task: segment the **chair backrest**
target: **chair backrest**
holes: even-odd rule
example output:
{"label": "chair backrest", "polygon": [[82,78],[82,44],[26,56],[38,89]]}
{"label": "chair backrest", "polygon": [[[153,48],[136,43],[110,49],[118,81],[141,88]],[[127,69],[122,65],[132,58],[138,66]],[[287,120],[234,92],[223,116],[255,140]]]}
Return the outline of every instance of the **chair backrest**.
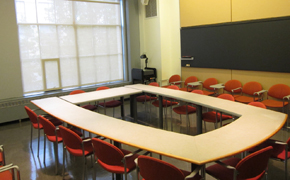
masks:
{"label": "chair backrest", "polygon": [[3,145],[0,145],[0,167],[5,165],[5,160],[4,149]]}
{"label": "chair backrest", "polygon": [[122,159],[124,158],[124,154],[120,149],[113,145],[107,142],[97,138],[92,138],[92,142],[95,156],[101,161],[106,164],[111,165],[123,166]]}
{"label": "chair backrest", "polygon": [[235,101],[234,97],[230,94],[222,94],[217,97],[219,98],[229,100],[231,101]]}
{"label": "chair backrest", "polygon": [[290,87],[288,85],[282,84],[276,84],[271,87],[270,88],[268,91],[268,95],[275,98],[279,99],[283,99],[284,96],[290,95]]}
{"label": "chair backrest", "polygon": [[248,179],[253,178],[261,174],[266,170],[268,163],[268,161],[270,157],[273,150],[273,147],[271,146],[264,148],[249,155],[240,161],[236,166],[238,173],[237,179],[241,178],[242,179]]}
{"label": "chair backrest", "polygon": [[171,85],[166,88],[177,90],[179,90],[179,87],[175,85]]}
{"label": "chair backrest", "polygon": [[101,90],[111,89],[109,87],[105,86],[100,86],[102,87],[98,87],[96,90],[96,91]]}
{"label": "chair backrest", "polygon": [[202,90],[194,90],[190,92],[193,92],[191,93],[202,94],[203,95],[204,94]]}
{"label": "chair backrest", "polygon": [[30,120],[32,123],[32,124],[36,125],[34,124],[38,124],[37,114],[32,110],[28,107],[26,106],[24,107],[28,115]]}
{"label": "chair backrest", "polygon": [[81,149],[82,149],[81,145],[82,141],[83,140],[79,137],[80,136],[71,130],[63,126],[59,126],[61,137],[62,135],[63,141],[67,149],[70,153],[74,154],[74,151],[72,150]]}
{"label": "chair backrest", "polygon": [[[224,90],[229,91],[227,92],[232,92],[233,89],[236,89],[242,87],[242,85],[240,81],[236,80],[230,80],[226,82],[225,85]],[[241,89],[237,89],[239,90],[235,90],[234,93],[240,93],[241,91]]]}
{"label": "chair backrest", "polygon": [[248,82],[245,84],[244,85],[242,89],[242,92],[249,95],[254,95],[254,93],[262,90],[262,87],[260,83],[259,82],[251,81],[252,82]]}
{"label": "chair backrest", "polygon": [[159,84],[156,82],[153,82],[149,83],[149,85],[159,87]]}
{"label": "chair backrest", "polygon": [[262,102],[258,102],[254,101],[256,102],[250,102],[249,105],[250,105],[262,108],[266,109],[266,107]]}
{"label": "chair backrest", "polygon": [[56,128],[54,124],[50,121],[44,117],[40,115],[39,116],[39,121],[43,126],[44,133],[48,136],[55,136],[55,130]]}
{"label": "chair backrest", "polygon": [[75,90],[71,92],[70,93],[69,95],[77,94],[81,93],[85,93],[85,91],[81,90]]}
{"label": "chair backrest", "polygon": [[166,162],[152,157],[141,155],[138,158],[137,162],[138,164],[140,175],[146,180],[184,180],[184,176],[181,170],[171,164]]}
{"label": "chair backrest", "polygon": [[185,86],[189,83],[198,81],[197,77],[193,76],[191,76],[187,78],[184,83]]}
{"label": "chair backrest", "polygon": [[213,78],[209,78],[207,79],[203,82],[203,88],[205,88],[209,90],[214,90],[214,88],[209,87],[212,85],[218,84],[218,83],[217,79]]}
{"label": "chair backrest", "polygon": [[180,75],[175,74],[177,75],[172,75],[169,79],[169,83],[177,81],[180,81],[181,79]]}

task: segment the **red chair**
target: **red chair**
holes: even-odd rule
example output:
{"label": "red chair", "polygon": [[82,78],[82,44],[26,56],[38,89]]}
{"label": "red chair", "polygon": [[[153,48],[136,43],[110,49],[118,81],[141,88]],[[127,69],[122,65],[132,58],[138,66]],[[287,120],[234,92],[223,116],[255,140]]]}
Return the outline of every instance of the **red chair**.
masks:
{"label": "red chair", "polygon": [[170,77],[168,83],[169,81],[169,85],[163,86],[161,86],[166,88],[171,85],[177,85],[177,86],[181,85],[181,79],[180,75],[174,74],[176,75],[173,75]]}
{"label": "red chair", "polygon": [[[233,116],[222,114],[221,112],[213,111],[209,111],[211,112],[207,112],[202,114],[202,118],[204,122],[205,129],[206,131],[206,125],[205,121],[206,122],[214,123],[215,129],[217,128],[217,123],[220,122],[220,126],[222,126],[222,121],[230,119],[233,119]],[[218,98],[219,98],[227,100],[234,101],[234,97],[232,95],[228,94],[222,94],[217,97]]]}
{"label": "red chair", "polygon": [[262,108],[266,109],[266,106],[261,102],[250,102],[249,105],[250,105]]}
{"label": "red chair", "polygon": [[[33,129],[37,129],[38,131],[38,149],[37,158],[39,155],[39,147],[40,141],[39,143],[40,139],[40,130],[43,129],[43,125],[38,121],[38,116],[33,110],[26,106],[25,105],[25,109],[28,115],[31,122],[31,130],[30,147],[33,152],[32,145],[32,141]],[[50,116],[47,116],[48,119],[56,126],[61,125],[62,123],[61,121],[57,119]]]}
{"label": "red chair", "polygon": [[[166,129],[168,129],[167,116],[167,107],[171,107],[171,131],[173,131],[172,116],[172,106],[176,105],[179,103],[173,100],[175,99],[169,98],[164,97],[162,103],[162,107],[164,111],[165,119],[165,123]],[[167,86],[167,88],[175,90],[179,90],[179,87],[174,85],[170,86]],[[157,100],[152,103],[154,106],[159,108],[159,100]]]}
{"label": "red chair", "polygon": [[203,85],[203,94],[206,95],[215,95],[216,91],[215,93],[215,89],[210,87],[212,85],[218,84],[218,83],[217,79],[213,78],[209,78],[205,80],[202,85]]}
{"label": "red chair", "polygon": [[3,145],[0,145],[0,167],[5,165],[5,160],[4,147]]}
{"label": "red chair", "polygon": [[200,180],[203,178],[198,174],[199,168],[198,168],[194,171],[191,173],[187,171],[179,169],[171,164],[161,160],[152,157],[141,155],[140,155],[137,160],[137,172],[138,180],[139,180],[139,175],[141,175],[143,179],[141,180]]}
{"label": "red chair", "polygon": [[94,154],[95,158],[96,159],[98,164],[107,171],[112,173],[113,180],[114,178],[114,174],[125,174],[125,180],[127,180],[127,174],[136,168],[136,163],[135,165],[134,161],[139,155],[123,149],[119,149],[119,148],[107,142],[100,139],[94,138],[92,138],[92,142],[94,150]]}
{"label": "red chair", "polygon": [[289,137],[285,144],[284,142],[272,139],[269,139],[257,146],[248,150],[248,152],[252,153],[269,146],[271,146],[273,147],[273,151],[270,157],[272,159],[284,162],[284,172],[285,180],[289,179],[288,178],[288,164],[287,162],[290,158],[290,148],[289,150],[290,144],[290,139]]}
{"label": "red chair", "polygon": [[241,102],[243,103],[247,103],[247,104],[254,101],[261,101],[262,97],[262,93],[264,92],[260,83],[253,81],[247,83],[241,88],[235,90],[242,89],[242,91],[240,95],[236,95],[235,97],[235,101]]}
{"label": "red chair", "polygon": [[[88,104],[87,105],[83,105],[80,107],[82,107],[89,110],[94,111],[98,108],[94,105]],[[85,93],[85,91],[81,90],[75,90],[69,93],[71,94],[68,95],[72,95],[76,94]]]}
{"label": "red chair", "polygon": [[[282,112],[285,112],[285,110],[284,108],[289,104],[290,94],[290,88],[288,85],[282,84],[277,84],[275,85],[274,85],[268,90],[267,95],[267,99],[262,101],[262,102],[266,107],[273,108],[282,108]],[[269,96],[273,98],[275,99],[269,99]]]}
{"label": "red chair", "polygon": [[241,93],[242,85],[240,81],[236,80],[231,80],[227,81],[224,85],[223,94],[225,90],[226,91],[230,93],[235,97],[236,95],[234,94]]}
{"label": "red chair", "polygon": [[[180,115],[180,121],[182,125],[182,119],[181,115],[186,115],[187,121],[186,125],[187,133],[189,133],[190,124],[189,119],[189,114],[192,114],[196,112],[196,108],[192,106],[188,105],[184,105],[180,106],[173,108],[173,111],[178,114]],[[192,93],[203,94],[203,91],[201,90],[195,90],[191,91]],[[181,129],[180,130],[181,132]]]}
{"label": "red chair", "polygon": [[[106,114],[106,108],[113,108],[113,116],[114,118],[115,111],[115,107],[121,106],[122,104],[122,102],[114,99],[113,100],[107,101],[103,100],[105,101],[98,103],[98,106],[104,108],[104,114]],[[97,87],[96,91],[110,89],[109,87],[103,86],[98,88]]]}
{"label": "red chair", "polygon": [[232,158],[227,159],[223,161],[217,161],[217,164],[213,165],[210,166],[206,168],[206,173],[207,173],[217,179],[222,180],[258,180],[262,179],[262,178],[266,172],[266,171],[268,164],[269,159],[273,150],[273,147],[269,146],[254,153],[249,155],[246,157],[242,159],[234,157]]}
{"label": "red chair", "polygon": [[191,92],[193,89],[197,87],[197,86],[188,85],[188,83],[195,82],[199,81],[198,80],[197,77],[193,76],[191,76],[187,78],[184,83],[184,87],[182,88],[180,88],[180,90],[185,91]]}
{"label": "red chair", "polygon": [[65,165],[66,153],[66,149],[71,155],[75,156],[84,158],[83,159],[84,164],[83,167],[83,173],[82,171],[83,178],[81,179],[85,179],[85,174],[86,157],[92,155],[93,153],[93,148],[91,143],[91,139],[87,138],[83,138],[83,140],[78,134],[71,130],[63,126],[59,126],[60,133],[63,139],[63,167],[62,171],[63,177],[64,178]]}
{"label": "red chair", "polygon": [[20,174],[19,167],[15,165],[11,164],[8,165],[0,167],[0,179],[3,180],[20,180],[21,178],[20,179]]}

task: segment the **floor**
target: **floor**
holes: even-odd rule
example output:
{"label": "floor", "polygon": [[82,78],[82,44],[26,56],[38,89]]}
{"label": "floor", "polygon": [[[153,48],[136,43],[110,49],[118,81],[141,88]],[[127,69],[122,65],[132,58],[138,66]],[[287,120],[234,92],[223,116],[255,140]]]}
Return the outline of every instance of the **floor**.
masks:
{"label": "floor", "polygon": [[[6,164],[12,163],[19,166],[22,180],[58,180],[62,179],[62,156],[63,152],[61,143],[58,147],[60,163],[57,176],[54,171],[55,163],[53,149],[53,144],[47,141],[45,165],[43,159],[43,135],[41,131],[41,137],[39,157],[37,157],[37,132],[35,129],[33,133],[32,151],[30,148],[30,120],[22,120],[21,123],[16,122],[0,124],[0,144],[3,144],[5,149]],[[147,125],[155,127],[156,125],[158,112],[156,108],[152,105],[146,108],[144,104],[138,102],[138,122]],[[82,159],[68,156],[69,158],[66,164],[65,179],[72,179],[79,180],[82,176]],[[87,178],[92,180],[95,171],[98,180],[108,180],[112,178],[112,175],[104,170],[97,164],[93,167],[91,159],[87,158],[88,163],[86,169]],[[270,159],[269,164],[268,180],[284,180],[284,163]],[[183,121],[180,121],[179,116],[173,112],[172,117],[168,118],[168,126],[171,127],[171,121],[173,126],[173,131],[184,133],[188,133],[185,127],[184,128],[185,118],[183,115]],[[191,166],[189,163],[183,162],[178,160],[165,157],[162,157],[164,160],[173,164],[179,168],[186,170],[190,170]],[[288,139],[290,132],[282,128],[273,138],[284,142]],[[195,115],[190,115],[191,128],[189,130],[190,135],[195,135]],[[136,171],[134,171],[128,175],[128,180],[137,180]],[[129,114],[129,101],[125,101],[125,114]],[[213,130],[214,128],[213,124],[207,123],[207,131]],[[115,117],[120,117],[119,109],[115,109]],[[134,148],[123,145],[123,148],[130,150],[134,150]],[[213,180],[214,178],[206,174],[206,180]],[[112,110],[107,110],[108,116],[113,114]],[[288,180],[290,177],[290,172],[288,167]],[[153,154],[154,157],[160,157],[156,154]],[[131,120],[127,116],[126,120]],[[103,113],[102,109],[99,113]],[[170,116],[169,110],[168,115]]]}

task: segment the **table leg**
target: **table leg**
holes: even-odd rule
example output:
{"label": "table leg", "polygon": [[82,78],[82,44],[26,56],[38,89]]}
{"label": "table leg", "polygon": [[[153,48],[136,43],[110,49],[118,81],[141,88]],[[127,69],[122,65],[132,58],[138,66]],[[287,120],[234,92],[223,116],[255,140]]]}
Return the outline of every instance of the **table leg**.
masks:
{"label": "table leg", "polygon": [[163,97],[159,95],[158,97],[159,103],[159,128],[162,129],[163,129]]}
{"label": "table leg", "polygon": [[124,101],[124,97],[121,97],[120,99],[122,103],[121,108],[121,117],[124,121],[125,119],[125,114]]}
{"label": "table leg", "polygon": [[196,122],[197,130],[197,134],[202,134],[202,106],[198,105],[196,105],[196,115],[197,117],[196,120],[197,118]]}
{"label": "table leg", "polygon": [[134,120],[134,122],[137,122],[137,106],[136,95],[130,95],[130,115]]}

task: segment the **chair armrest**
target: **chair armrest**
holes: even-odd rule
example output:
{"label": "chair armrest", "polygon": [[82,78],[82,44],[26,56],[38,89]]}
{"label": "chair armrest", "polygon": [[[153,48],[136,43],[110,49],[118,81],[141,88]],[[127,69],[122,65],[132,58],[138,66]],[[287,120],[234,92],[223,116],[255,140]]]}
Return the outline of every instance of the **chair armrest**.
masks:
{"label": "chair armrest", "polygon": [[290,95],[286,96],[284,96],[283,99],[285,99],[290,100]]}
{"label": "chair armrest", "polygon": [[197,166],[193,172],[190,173],[192,174],[190,174],[187,176],[186,176],[184,180],[191,179],[192,178],[201,170],[202,166],[198,166],[198,168]]}
{"label": "chair armrest", "polygon": [[90,142],[91,140],[91,138],[86,138],[82,140],[82,143]]}
{"label": "chair armrest", "polygon": [[217,89],[221,89],[225,87],[223,83],[219,83],[219,84],[210,85],[211,88]]}
{"label": "chair armrest", "polygon": [[286,145],[288,144],[286,143],[281,141],[270,139],[267,141],[272,144]]}
{"label": "chair armrest", "polygon": [[236,168],[232,166],[226,164],[220,161],[214,161],[218,164],[224,166],[224,167],[232,170],[236,170]]}
{"label": "chair armrest", "polygon": [[183,82],[184,81],[176,81],[168,83],[171,84],[175,84],[179,83],[179,84]]}
{"label": "chair armrest", "polygon": [[140,152],[144,150],[141,149],[139,149],[135,151],[124,156],[124,160],[126,158],[128,158],[134,155],[135,154],[139,153]]}
{"label": "chair armrest", "polygon": [[195,81],[197,82],[193,82],[187,83],[187,86],[198,86],[202,84],[202,81]]}
{"label": "chair armrest", "polygon": [[253,95],[258,95],[258,96],[263,93],[268,91],[266,90],[260,90],[262,91],[254,92]]}
{"label": "chair armrest", "polygon": [[232,89],[231,92],[234,93],[234,91],[241,89],[243,88],[241,87],[237,87],[239,88]]}

